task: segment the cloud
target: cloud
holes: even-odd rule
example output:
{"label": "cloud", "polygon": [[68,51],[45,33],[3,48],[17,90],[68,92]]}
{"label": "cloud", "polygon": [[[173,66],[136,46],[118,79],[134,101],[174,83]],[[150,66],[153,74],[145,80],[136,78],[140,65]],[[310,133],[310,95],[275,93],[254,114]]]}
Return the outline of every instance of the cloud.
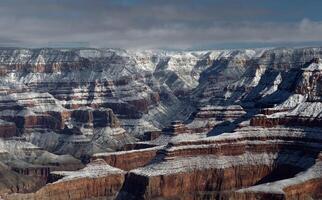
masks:
{"label": "cloud", "polygon": [[82,0],[76,1],[68,0],[51,0],[47,1],[37,0],[2,0],[0,4],[0,45],[9,44],[19,46],[37,47],[50,46],[56,43],[61,45],[72,46],[76,44],[87,45],[95,47],[144,48],[190,49],[206,47],[214,48],[224,46],[224,44],[257,43],[299,43],[315,41],[322,41],[322,23],[319,19],[311,20],[306,16],[294,14],[291,20],[281,11],[269,8],[265,5],[258,4],[252,0],[242,2],[235,0],[228,1],[220,0],[184,0],[165,0],[161,1],[153,0],[133,0],[111,1],[95,0],[88,1]]}

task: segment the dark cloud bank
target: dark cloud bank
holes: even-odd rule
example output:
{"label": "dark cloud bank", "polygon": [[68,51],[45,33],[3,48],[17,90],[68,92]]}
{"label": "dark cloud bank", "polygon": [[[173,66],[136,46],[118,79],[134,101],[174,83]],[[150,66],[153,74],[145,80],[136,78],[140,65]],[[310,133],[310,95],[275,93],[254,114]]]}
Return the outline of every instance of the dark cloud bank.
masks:
{"label": "dark cloud bank", "polygon": [[143,49],[152,48],[177,49],[230,48],[257,47],[271,45],[320,45],[322,40],[322,18],[316,8],[322,5],[317,1],[312,1],[309,7],[305,1],[296,0],[292,1],[265,1],[246,0],[242,1],[233,0],[229,1],[219,0],[114,0],[107,1],[100,0],[4,0],[0,2],[0,46],[9,46],[37,47],[54,46],[65,46],[69,47],[82,46]]}

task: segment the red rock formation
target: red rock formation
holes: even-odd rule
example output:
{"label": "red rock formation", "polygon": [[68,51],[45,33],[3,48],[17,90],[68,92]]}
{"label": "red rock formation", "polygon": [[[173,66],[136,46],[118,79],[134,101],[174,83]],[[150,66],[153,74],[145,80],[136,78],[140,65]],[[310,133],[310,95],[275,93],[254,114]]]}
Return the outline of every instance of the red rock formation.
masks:
{"label": "red rock formation", "polygon": [[151,147],[153,148],[149,148],[137,150],[125,151],[110,153],[102,153],[94,154],[91,159],[94,160],[98,159],[102,159],[108,164],[114,167],[119,168],[125,170],[129,170],[141,167],[147,164],[155,157],[156,153],[160,148],[156,147]]}
{"label": "red rock formation", "polygon": [[166,128],[165,128],[161,131],[165,134],[172,135],[176,135],[185,133],[189,133],[191,131],[180,121],[175,121],[173,122],[172,122],[170,126]]}
{"label": "red rock formation", "polygon": [[291,109],[275,109],[265,108],[261,110],[261,114],[266,115],[270,115],[275,113],[282,112],[290,110]]}
{"label": "red rock formation", "polygon": [[45,166],[33,166],[35,167],[13,168],[12,170],[20,174],[22,174],[28,176],[36,177],[40,177],[40,178],[45,180],[45,183],[48,179],[48,177],[50,172],[50,168]]}
{"label": "red rock formation", "polygon": [[64,123],[55,117],[54,117],[50,115],[28,115],[24,116],[18,116],[14,119],[16,124],[17,124],[17,127],[22,128],[46,128],[50,129],[59,130],[63,128],[64,127]]}
{"label": "red rock formation", "polygon": [[301,126],[318,127],[322,127],[322,119],[320,118],[316,118],[296,116],[292,116],[272,117],[268,117],[264,115],[260,115],[253,117],[250,122],[251,127],[252,126],[270,127],[279,126],[277,125],[297,126]]}
{"label": "red rock formation", "polygon": [[315,198],[313,199],[318,199],[322,198],[322,177],[314,179],[308,181],[290,186],[287,187],[283,189],[286,194],[285,197],[285,199],[298,199],[296,200]]}
{"label": "red rock formation", "polygon": [[8,70],[7,70],[6,66],[0,66],[0,76],[4,76],[7,75]]}
{"label": "red rock formation", "polygon": [[[260,196],[264,199],[270,198],[277,199],[285,199],[283,195],[268,194],[236,193],[232,192],[241,188],[248,187],[273,180],[286,179],[291,177],[298,173],[304,167],[314,163],[312,160],[322,149],[322,138],[314,133],[304,139],[301,133],[301,129],[292,131],[284,128],[284,132],[293,131],[294,135],[282,134],[283,128],[261,129],[242,128],[239,132],[227,134],[222,136],[198,140],[189,140],[183,136],[180,140],[175,140],[168,145],[164,150],[160,150],[156,157],[163,158],[163,161],[152,163],[141,168],[135,169],[129,172],[119,197],[120,199],[124,198],[133,199],[139,198],[148,199],[166,198],[169,199],[216,199],[220,197],[223,199],[251,199]],[[312,190],[307,189],[307,194],[313,193],[309,191],[319,191],[312,186]],[[293,159],[303,160],[297,164]]]}
{"label": "red rock formation", "polygon": [[[123,195],[130,199],[133,198],[155,199],[159,198],[174,199],[194,199],[200,195],[201,200],[207,193],[217,193],[221,191],[229,190],[255,184],[257,182],[263,177],[269,174],[271,170],[268,166],[249,166],[240,166],[231,168],[219,169],[212,169],[196,170],[189,172],[183,172],[175,174],[153,176],[149,177],[136,174],[131,172],[127,175],[125,184],[123,188],[125,192]],[[250,178],[249,176],[249,172],[253,172]]]}
{"label": "red rock formation", "polygon": [[252,200],[261,199],[280,199],[291,200],[314,199],[320,199],[322,196],[322,175],[320,169],[321,165],[321,161],[317,161],[317,163],[312,166],[306,171],[302,173],[296,175],[295,177],[283,180],[272,182],[268,185],[269,184],[261,184],[239,190],[236,191],[227,195],[231,199],[248,199]]}
{"label": "red rock formation", "polygon": [[[82,50],[6,50],[1,49],[1,63],[0,74],[9,84],[0,88],[1,95],[0,102],[1,119],[15,123],[23,137],[39,144],[49,144],[52,148],[64,146],[78,152],[93,152],[97,149],[101,151],[112,146],[106,144],[125,140],[125,130],[110,130],[121,125],[111,110],[126,123],[125,127],[135,126],[142,121],[159,128],[174,118],[183,119],[198,106],[210,104],[219,105],[239,104],[251,109],[273,106],[250,120],[251,127],[247,127],[249,122],[237,124],[253,112],[247,113],[239,106],[208,106],[200,108],[191,118],[192,122],[188,124],[176,122],[162,132],[151,132],[149,138],[154,141],[125,145],[124,150],[140,148],[144,149],[94,155],[92,159],[103,158],[108,164],[130,171],[119,195],[125,195],[123,199],[137,198],[202,199],[270,199],[301,199],[312,194],[316,198],[320,197],[321,191],[319,162],[314,160],[321,148],[322,141],[320,129],[312,131],[309,127],[321,127],[320,112],[315,112],[321,105],[310,105],[321,100],[322,76],[319,58],[302,66],[303,61],[321,55],[321,49],[281,50],[255,50],[196,53],[184,53],[174,56],[166,53],[144,56],[124,51],[86,49]],[[125,172],[107,167],[101,163],[76,172],[53,172],[53,179],[60,179],[31,194],[9,195],[8,199],[81,199],[101,197],[113,198],[123,184]],[[13,156],[13,162],[23,163],[38,159],[34,152],[23,148],[14,149],[20,156]],[[17,172],[30,176],[48,176],[47,168],[40,166],[39,168],[21,167],[14,168]],[[285,101],[286,95],[293,94],[303,94],[299,101]],[[301,116],[302,108],[289,115],[302,102],[308,103],[305,115]],[[2,137],[11,137],[14,130],[0,125],[0,130],[6,130]],[[313,171],[314,173],[298,178],[296,173],[302,171]],[[220,130],[220,135],[213,137],[207,137],[213,133],[206,134],[212,129]],[[290,107],[276,109],[275,104],[284,103]],[[280,127],[279,126],[303,126],[299,129]],[[10,82],[10,73],[17,77],[14,82]],[[42,133],[48,137],[48,141],[40,140]],[[150,148],[152,144],[169,145]],[[283,116],[276,112],[290,112]],[[283,190],[273,190],[282,185]],[[271,188],[264,187],[268,181]],[[25,157],[17,162],[16,157]],[[159,109],[163,112],[155,114]],[[11,159],[1,159],[6,162]],[[318,114],[312,117],[313,112]]]}
{"label": "red rock formation", "polygon": [[112,128],[120,127],[120,123],[119,121],[111,109],[106,109],[102,108],[97,110],[92,108],[80,108],[73,111],[71,117],[76,121],[80,123],[84,123],[89,127],[104,127],[109,126]]}
{"label": "red rock formation", "polygon": [[124,174],[125,172],[119,169],[113,168],[107,165],[102,161],[97,161],[90,164],[85,168],[79,171],[71,172],[66,171],[60,172],[55,172],[57,175],[61,174],[61,179],[53,183],[48,184],[44,187],[34,193],[22,194],[14,194],[5,196],[4,198],[10,200],[27,200],[42,199],[61,200],[65,200],[67,196],[70,200],[79,200],[98,197],[113,198],[121,188],[124,180]]}
{"label": "red rock formation", "polygon": [[3,138],[7,138],[15,136],[17,136],[17,134],[16,125],[14,123],[8,122],[1,120],[0,121],[0,137]]}
{"label": "red rock formation", "polygon": [[159,137],[162,133],[162,131],[147,131],[149,132],[145,132],[143,138],[141,138],[145,141],[150,141],[155,139]]}
{"label": "red rock formation", "polygon": [[228,123],[228,121],[232,121],[243,117],[246,113],[242,107],[238,105],[224,106],[209,106],[209,105],[200,108],[189,117],[193,121],[186,125],[191,131],[193,133],[198,133],[207,132],[213,129],[216,125],[226,123]]}
{"label": "red rock formation", "polygon": [[225,107],[217,106],[208,106],[200,108],[198,110],[195,115],[196,118],[202,118],[206,119],[211,118],[215,118],[218,120],[235,119],[240,117],[246,113],[241,106],[236,106],[238,105],[234,106],[229,106]]}

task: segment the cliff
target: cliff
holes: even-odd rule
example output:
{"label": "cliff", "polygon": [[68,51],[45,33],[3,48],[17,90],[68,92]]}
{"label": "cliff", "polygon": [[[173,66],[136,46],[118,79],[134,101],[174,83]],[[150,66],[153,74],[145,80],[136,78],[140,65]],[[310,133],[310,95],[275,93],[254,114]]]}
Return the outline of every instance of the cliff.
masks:
{"label": "cliff", "polygon": [[321,96],[321,48],[286,48],[203,51],[136,51],[113,49],[30,49],[0,48],[0,159],[9,175],[0,181],[2,197],[12,199],[76,199],[93,198],[142,199],[293,199],[320,198],[321,169],[320,154],[322,149],[321,126],[322,101]]}

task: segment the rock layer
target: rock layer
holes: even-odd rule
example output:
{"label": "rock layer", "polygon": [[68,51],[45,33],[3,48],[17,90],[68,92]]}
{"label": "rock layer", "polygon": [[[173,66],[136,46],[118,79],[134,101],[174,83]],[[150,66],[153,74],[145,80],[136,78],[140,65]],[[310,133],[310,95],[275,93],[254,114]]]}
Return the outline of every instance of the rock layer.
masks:
{"label": "rock layer", "polygon": [[[0,137],[0,159],[9,175],[0,181],[2,196],[11,199],[76,199],[92,198],[145,199],[292,199],[321,198],[320,185],[321,173],[320,156],[322,147],[321,128],[322,104],[321,75],[322,67],[320,59],[322,52],[321,48],[230,50],[186,52],[146,51],[137,51],[105,49],[4,49],[0,50]],[[2,195],[11,192],[30,192],[25,194]],[[82,170],[83,163],[93,162]],[[18,184],[13,184],[12,179],[19,179]],[[47,180],[52,182],[41,188]],[[97,163],[96,159],[106,160]],[[39,180],[36,185],[33,180]]]}
{"label": "rock layer", "polygon": [[7,199],[44,199],[63,200],[67,197],[69,199],[78,200],[90,198],[100,197],[113,198],[118,191],[121,187],[124,180],[124,171],[112,167],[108,165],[103,161],[98,160],[90,164],[86,167],[80,171],[68,172],[70,171],[53,172],[53,176],[55,176],[56,180],[59,176],[60,179],[53,183],[47,185],[34,193],[24,194],[17,194],[11,195],[4,197]]}

